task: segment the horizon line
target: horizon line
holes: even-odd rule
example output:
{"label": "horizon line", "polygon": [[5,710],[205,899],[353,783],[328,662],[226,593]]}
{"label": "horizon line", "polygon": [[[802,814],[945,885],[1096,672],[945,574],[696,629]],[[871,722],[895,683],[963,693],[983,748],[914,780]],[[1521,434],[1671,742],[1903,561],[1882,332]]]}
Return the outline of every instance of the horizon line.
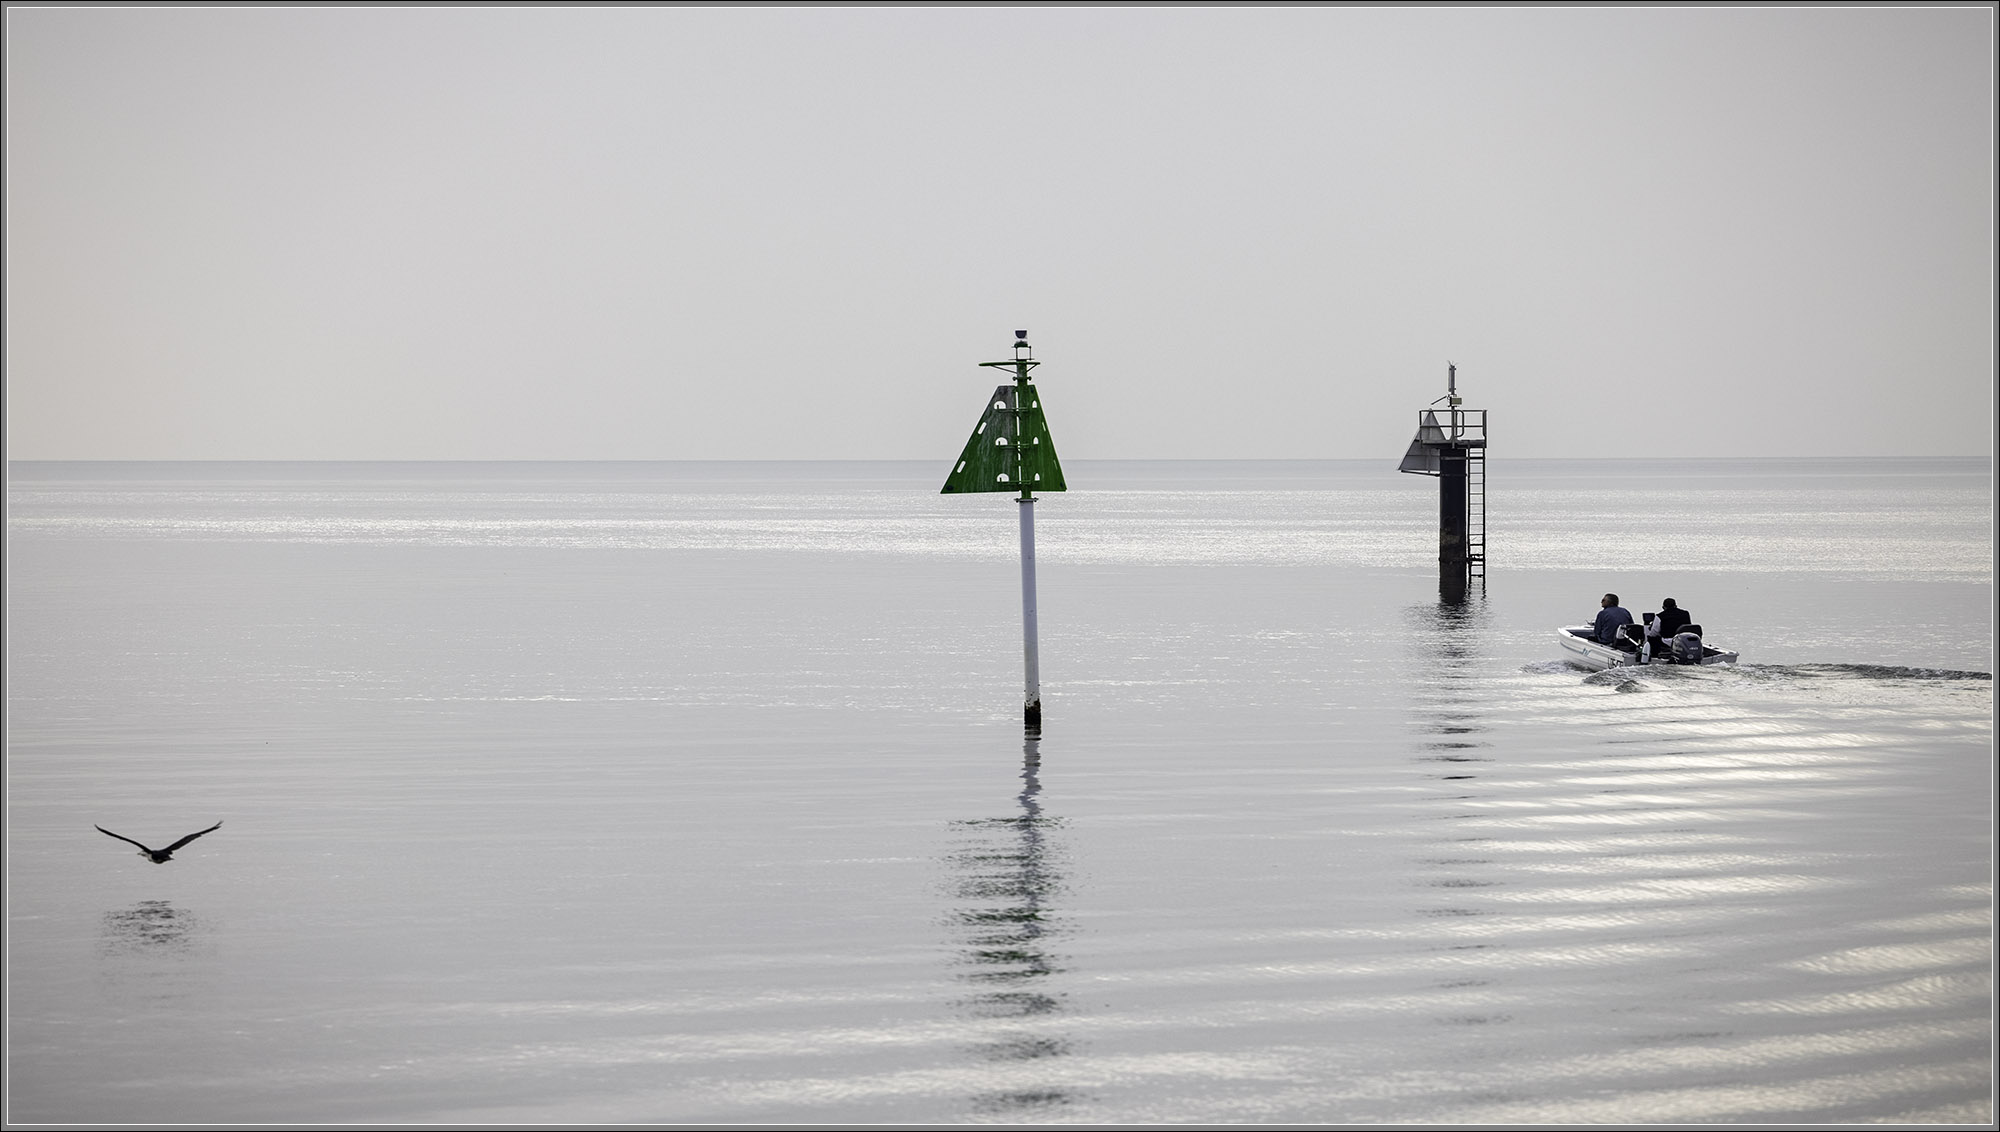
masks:
{"label": "horizon line", "polygon": [[[668,463],[951,463],[947,457],[418,457],[6,457],[6,464],[74,463],[183,464],[209,463],[270,464],[553,464]],[[1994,460],[1995,452],[1971,454],[1875,455],[1827,454],[1817,455],[1627,456],[1503,456],[1502,460],[1597,462],[1605,461],[1660,462],[1826,460]],[[1220,463],[1397,462],[1397,453],[1377,456],[1223,457],[1076,457],[1069,463]]]}

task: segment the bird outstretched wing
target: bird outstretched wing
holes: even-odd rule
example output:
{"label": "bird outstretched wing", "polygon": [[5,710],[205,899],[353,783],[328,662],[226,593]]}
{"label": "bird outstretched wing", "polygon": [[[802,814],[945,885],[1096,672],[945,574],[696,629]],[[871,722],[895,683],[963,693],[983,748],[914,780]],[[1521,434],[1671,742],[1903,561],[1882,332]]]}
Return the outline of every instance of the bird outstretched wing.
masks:
{"label": "bird outstretched wing", "polygon": [[171,852],[177,850],[196,839],[219,828],[223,823],[219,821],[216,825],[181,838],[168,847],[166,851]]}
{"label": "bird outstretched wing", "polygon": [[100,832],[120,840],[125,841],[138,847],[148,853],[154,852],[152,849],[133,839],[105,830],[100,826],[93,826]]}

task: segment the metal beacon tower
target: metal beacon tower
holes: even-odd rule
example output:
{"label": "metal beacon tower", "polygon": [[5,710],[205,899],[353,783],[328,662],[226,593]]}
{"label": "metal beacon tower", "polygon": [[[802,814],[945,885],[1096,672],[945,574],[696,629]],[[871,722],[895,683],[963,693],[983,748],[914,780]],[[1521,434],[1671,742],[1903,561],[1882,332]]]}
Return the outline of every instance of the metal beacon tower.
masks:
{"label": "metal beacon tower", "polygon": [[[1485,574],[1485,492],[1486,410],[1464,408],[1456,387],[1455,365],[1448,364],[1448,392],[1419,413],[1417,434],[1398,468],[1402,472],[1437,476],[1440,480],[1440,515],[1439,544],[1440,599],[1448,604],[1464,601],[1472,579],[1478,579],[1483,589]],[[1436,406],[1445,401],[1442,413]]]}

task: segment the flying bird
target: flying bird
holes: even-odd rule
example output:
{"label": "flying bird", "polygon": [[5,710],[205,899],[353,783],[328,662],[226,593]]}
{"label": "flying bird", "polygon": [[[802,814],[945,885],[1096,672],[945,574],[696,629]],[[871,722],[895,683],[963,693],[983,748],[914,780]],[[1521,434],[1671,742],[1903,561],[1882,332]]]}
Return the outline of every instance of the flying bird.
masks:
{"label": "flying bird", "polygon": [[171,859],[173,853],[194,840],[219,828],[223,822],[219,821],[216,825],[181,838],[164,849],[152,849],[130,838],[105,830],[100,826],[94,826],[102,833],[137,846],[140,850],[140,856],[146,857],[154,863],[166,863]]}

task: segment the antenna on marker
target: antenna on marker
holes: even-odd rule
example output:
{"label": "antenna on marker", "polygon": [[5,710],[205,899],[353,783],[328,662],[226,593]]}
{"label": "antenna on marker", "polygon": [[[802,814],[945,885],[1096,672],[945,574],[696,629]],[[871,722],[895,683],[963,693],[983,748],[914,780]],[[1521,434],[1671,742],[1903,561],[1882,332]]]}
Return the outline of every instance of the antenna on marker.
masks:
{"label": "antenna on marker", "polygon": [[1435,400],[1431,404],[1448,401],[1451,407],[1455,407],[1463,403],[1456,393],[1455,372],[1455,364],[1448,362],[1448,391],[1446,395]]}

